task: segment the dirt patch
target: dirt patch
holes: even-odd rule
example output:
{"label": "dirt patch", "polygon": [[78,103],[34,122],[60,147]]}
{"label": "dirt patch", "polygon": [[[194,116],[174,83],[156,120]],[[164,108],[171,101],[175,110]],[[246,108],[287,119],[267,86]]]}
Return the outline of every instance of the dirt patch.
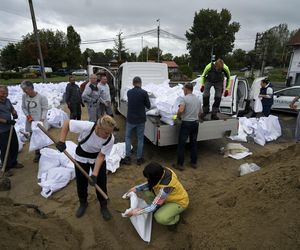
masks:
{"label": "dirt patch", "polygon": [[[243,144],[253,152],[253,156],[239,161],[224,157],[219,154],[219,149],[227,143],[227,139],[217,140],[198,143],[199,165],[198,169],[187,168],[182,172],[176,172],[189,193],[190,199],[190,206],[183,214],[183,219],[179,225],[176,232],[170,232],[163,226],[153,223],[152,236],[150,245],[143,242],[136,233],[129,220],[121,217],[120,212],[125,210],[128,206],[128,202],[120,198],[131,186],[144,181],[142,173],[143,168],[134,164],[122,167],[114,174],[108,174],[108,186],[110,201],[109,206],[113,215],[113,219],[106,223],[100,215],[99,206],[93,189],[89,188],[88,208],[86,214],[78,220],[74,214],[78,204],[75,181],[71,182],[68,186],[54,194],[48,199],[44,199],[40,194],[40,188],[37,184],[37,164],[32,163],[33,153],[28,153],[28,144],[19,155],[19,160],[24,164],[26,168],[16,170],[11,178],[12,186],[10,191],[0,193],[0,249],[144,249],[300,249],[300,145],[287,142],[278,142],[270,143],[263,147],[253,144]],[[176,158],[176,146],[158,148],[149,143],[145,142],[145,159],[156,161],[170,167]],[[254,162],[262,168],[260,171],[240,177],[238,177],[238,169],[241,164]],[[43,219],[32,209],[20,206],[13,206],[14,202],[35,204],[47,214],[47,219]],[[124,118],[116,116],[120,129],[116,136],[118,141],[124,141]],[[59,130],[51,128],[50,132],[58,138]],[[76,135],[70,135],[70,139],[76,142]],[[188,162],[189,153],[187,148],[186,161]]]}

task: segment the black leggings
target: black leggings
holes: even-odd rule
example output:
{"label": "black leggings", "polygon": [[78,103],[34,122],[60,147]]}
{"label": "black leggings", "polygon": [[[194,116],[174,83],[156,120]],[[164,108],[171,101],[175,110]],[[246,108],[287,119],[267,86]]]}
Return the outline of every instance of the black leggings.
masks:
{"label": "black leggings", "polygon": [[[88,192],[87,193],[88,187],[88,180],[75,166],[76,178],[77,188],[77,192],[79,199],[80,203],[84,203],[87,202]],[[105,194],[107,194],[107,185],[106,166],[106,162],[104,161],[101,167],[97,177],[97,185],[102,189]],[[82,163],[77,161],[87,174],[89,174],[90,169],[94,170],[94,164],[86,163]],[[102,208],[107,206],[107,201],[96,189],[96,194]]]}

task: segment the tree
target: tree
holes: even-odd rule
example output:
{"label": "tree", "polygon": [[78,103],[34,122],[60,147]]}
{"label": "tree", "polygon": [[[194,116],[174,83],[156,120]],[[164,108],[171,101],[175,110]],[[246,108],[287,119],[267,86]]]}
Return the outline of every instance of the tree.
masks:
{"label": "tree", "polygon": [[189,65],[190,63],[191,58],[190,55],[186,54],[180,56],[176,56],[175,55],[174,60],[178,65]]}
{"label": "tree", "polygon": [[173,59],[173,55],[171,53],[167,53],[162,55],[162,60],[167,61],[172,61]]}
{"label": "tree", "polygon": [[124,40],[121,36],[122,34],[121,32],[116,36],[119,37],[115,40],[114,41],[115,45],[113,49],[114,55],[119,60],[117,61],[121,62],[123,57],[123,60],[126,60],[126,52],[129,50],[125,48],[125,45]]}
{"label": "tree", "polygon": [[193,25],[190,30],[186,32],[186,36],[188,40],[187,47],[190,53],[191,57],[192,66],[197,69],[202,68],[211,60],[211,55],[212,49],[217,58],[223,58],[227,53],[231,52],[234,46],[235,33],[239,31],[240,26],[239,23],[235,22],[230,23],[231,19],[231,13],[226,9],[222,9],[220,13],[217,12],[217,10],[206,9],[202,9],[197,13],[196,11],[194,19]]}
{"label": "tree", "polygon": [[69,68],[78,68],[80,64],[81,60],[81,52],[80,47],[81,39],[79,34],[74,30],[73,26],[68,26],[67,31],[67,44],[66,48],[67,54],[67,63]]}
{"label": "tree", "polygon": [[289,35],[290,35],[287,24],[280,24],[277,26],[275,26],[264,32],[262,37],[263,49],[262,53],[265,59],[267,65],[279,66],[284,65],[287,63],[287,46],[286,46],[289,39]]}
{"label": "tree", "polygon": [[11,43],[10,43],[2,49],[0,54],[1,56],[1,63],[2,65],[6,70],[15,68],[19,66],[17,58],[18,52],[17,46]]}

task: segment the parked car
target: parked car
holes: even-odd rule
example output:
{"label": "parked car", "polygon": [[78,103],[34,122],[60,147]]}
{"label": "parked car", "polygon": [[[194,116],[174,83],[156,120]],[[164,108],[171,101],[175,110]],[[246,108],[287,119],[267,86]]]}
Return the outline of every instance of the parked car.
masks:
{"label": "parked car", "polygon": [[74,71],[73,70],[72,75],[81,76],[87,76],[87,70],[85,69],[79,69]]}
{"label": "parked car", "polygon": [[66,76],[70,74],[70,70],[66,69],[59,69],[55,71],[54,74],[60,76]]}
{"label": "parked car", "polygon": [[[40,73],[41,71],[41,66],[37,65],[30,65],[28,66],[21,71],[26,72],[35,72]],[[45,65],[44,69],[45,73],[51,73],[53,72],[51,67],[46,67]]]}
{"label": "parked car", "polygon": [[[298,111],[296,110],[294,110],[289,107],[289,105],[295,97],[300,95],[300,86],[292,86],[294,87],[290,87],[279,90],[274,92],[273,96],[274,98],[274,103],[271,109],[284,112],[295,113]],[[300,104],[299,99],[296,103],[299,111],[300,108]]]}

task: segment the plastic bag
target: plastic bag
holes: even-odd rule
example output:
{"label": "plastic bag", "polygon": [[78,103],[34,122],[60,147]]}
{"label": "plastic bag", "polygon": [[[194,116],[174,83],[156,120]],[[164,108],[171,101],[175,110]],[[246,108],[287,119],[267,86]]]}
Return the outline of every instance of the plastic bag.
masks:
{"label": "plastic bag", "polygon": [[[150,242],[151,238],[152,222],[152,213],[146,213],[139,215],[135,216],[131,216],[130,219],[133,225],[140,236],[144,241],[149,242]],[[138,208],[142,208],[147,206],[147,204],[144,200],[137,197],[136,193],[132,192],[123,195],[122,198],[125,199],[129,197],[130,199],[130,208],[125,211],[122,215],[123,217],[127,217],[127,213],[133,209]]]}
{"label": "plastic bag", "polygon": [[33,121],[32,124],[32,133],[30,141],[29,149],[29,153],[30,152],[34,150],[40,149],[42,148],[50,145],[53,144],[52,140],[41,130],[37,127],[37,123],[38,124],[44,125],[43,124],[42,122]]}
{"label": "plastic bag", "polygon": [[254,107],[254,112],[258,113],[262,112],[263,109],[261,99],[259,98],[255,98]]}
{"label": "plastic bag", "polygon": [[39,166],[37,178],[40,179],[43,173],[46,173],[49,169],[59,167],[60,165],[60,152],[56,150],[49,148],[44,148],[40,150],[41,156],[39,162]]}
{"label": "plastic bag", "polygon": [[254,163],[249,163],[251,164],[246,163],[241,165],[240,166],[239,168],[240,172],[240,176],[242,176],[246,174],[254,172],[260,170],[260,167]]}
{"label": "plastic bag", "polygon": [[64,122],[64,121],[68,119],[68,116],[63,110],[55,108],[51,108],[47,113],[47,120],[48,124],[52,127],[59,128],[61,128]]}

